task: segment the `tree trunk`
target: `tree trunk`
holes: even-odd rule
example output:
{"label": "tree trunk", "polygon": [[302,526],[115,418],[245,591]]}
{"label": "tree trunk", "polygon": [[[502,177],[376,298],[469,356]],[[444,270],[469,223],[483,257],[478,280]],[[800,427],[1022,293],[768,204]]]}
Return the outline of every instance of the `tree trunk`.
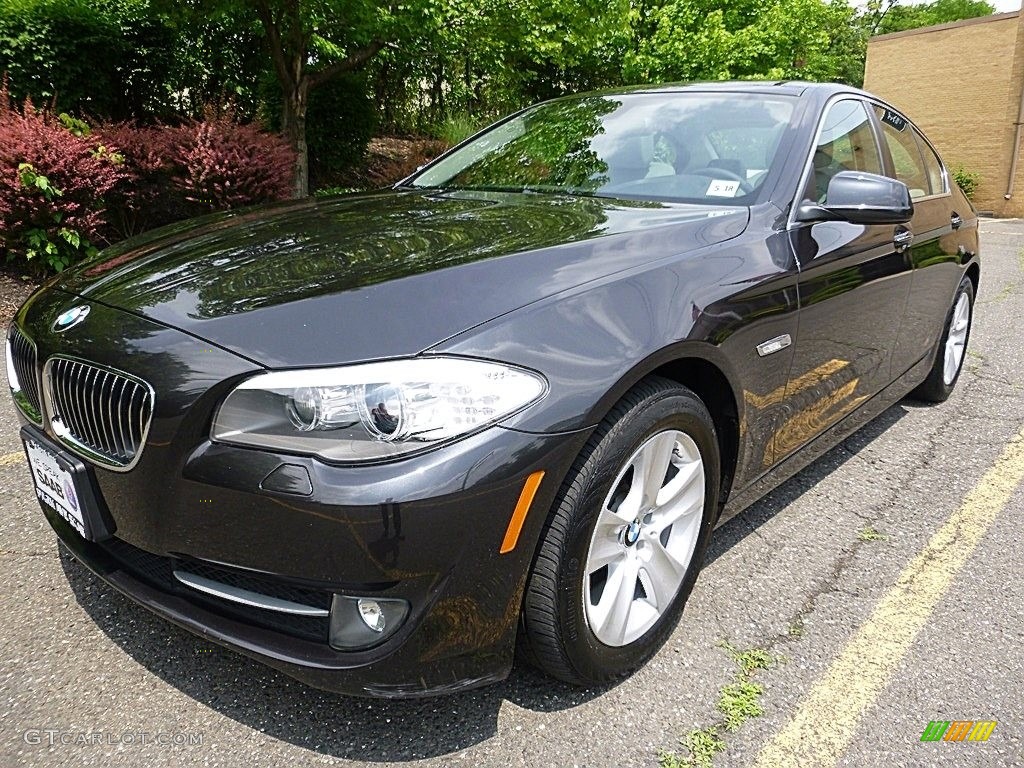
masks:
{"label": "tree trunk", "polygon": [[284,95],[282,111],[282,132],[287,138],[296,152],[296,159],[293,192],[293,197],[301,198],[309,195],[309,164],[306,134],[306,116],[308,104],[309,80],[304,76],[297,85]]}
{"label": "tree trunk", "polygon": [[312,73],[307,70],[307,51],[314,30],[303,25],[300,0],[292,0],[282,7],[271,7],[269,0],[254,0],[256,12],[261,21],[279,84],[282,90],[282,132],[288,139],[297,155],[293,196],[300,199],[309,195],[309,162],[306,135],[306,120],[309,94],[317,86],[343,73],[359,70],[383,48],[385,41],[377,40],[343,58],[332,62]]}
{"label": "tree trunk", "polygon": [[436,122],[442,119],[445,113],[444,92],[444,63],[442,59],[438,58],[434,73],[434,78],[432,90],[432,102],[431,107],[432,119]]}

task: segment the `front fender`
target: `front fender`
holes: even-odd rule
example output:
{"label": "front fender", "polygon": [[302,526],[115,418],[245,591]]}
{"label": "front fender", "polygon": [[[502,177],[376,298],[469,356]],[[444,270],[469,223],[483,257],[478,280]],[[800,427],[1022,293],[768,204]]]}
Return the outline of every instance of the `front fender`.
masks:
{"label": "front fender", "polygon": [[716,367],[728,382],[736,407],[740,434],[735,482],[742,483],[766,470],[773,458],[771,451],[775,423],[788,379],[792,348],[761,358],[756,345],[782,334],[797,337],[796,271],[785,259],[778,234],[765,238],[745,237],[664,260],[565,292],[521,309],[466,332],[432,348],[429,352],[474,356],[518,364],[544,373],[551,387],[546,398],[502,425],[529,432],[565,432],[594,427],[632,386],[647,375],[681,359],[700,359]]}

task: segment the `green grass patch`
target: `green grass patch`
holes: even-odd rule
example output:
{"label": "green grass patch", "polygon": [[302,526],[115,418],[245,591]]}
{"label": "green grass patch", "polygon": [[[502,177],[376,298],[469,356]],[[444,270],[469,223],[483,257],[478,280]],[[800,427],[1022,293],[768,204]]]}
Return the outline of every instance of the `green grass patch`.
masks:
{"label": "green grass patch", "polygon": [[726,730],[731,732],[736,730],[748,719],[762,715],[765,711],[758,701],[764,692],[763,686],[744,679],[730,684],[722,688],[716,708],[723,714],[723,725]]}
{"label": "green grass patch", "polygon": [[759,671],[767,669],[779,662],[781,658],[764,649],[756,648],[740,650],[723,640],[720,645],[735,663],[737,668],[731,682],[721,688],[716,708],[721,715],[721,721],[715,725],[693,730],[679,741],[684,751],[682,755],[666,750],[660,751],[658,757],[660,768],[711,768],[715,755],[725,750],[727,745],[719,733],[737,731],[747,720],[765,714],[760,699],[764,692],[763,686],[752,681],[752,677]]}
{"label": "green grass patch", "polygon": [[693,730],[680,741],[687,753],[684,757],[672,752],[662,751],[659,755],[659,765],[663,768],[712,768],[714,756],[726,748],[726,744],[720,737],[716,728],[712,726],[706,728]]}
{"label": "green grass patch", "polygon": [[858,531],[857,536],[859,540],[864,542],[888,540],[889,536],[886,534],[880,532],[870,525],[867,525]]}
{"label": "green grass patch", "polygon": [[443,141],[450,146],[456,145],[476,133],[482,127],[480,117],[471,115],[467,113],[457,113],[449,116],[430,131],[434,137]]}

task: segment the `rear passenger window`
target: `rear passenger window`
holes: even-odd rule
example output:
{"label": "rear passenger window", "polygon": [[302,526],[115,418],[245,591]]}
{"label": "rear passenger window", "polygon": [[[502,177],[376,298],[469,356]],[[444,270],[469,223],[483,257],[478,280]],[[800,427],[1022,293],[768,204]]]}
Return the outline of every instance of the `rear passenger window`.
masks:
{"label": "rear passenger window", "polygon": [[[937,159],[931,150],[906,118],[892,110],[876,105],[875,112],[882,126],[882,133],[892,159],[896,178],[906,184],[910,190],[911,197],[915,199],[944,192],[941,169]],[[933,167],[929,167],[922,150],[928,151]]]}
{"label": "rear passenger window", "polygon": [[914,131],[920,150],[929,182],[930,193],[934,195],[947,192],[946,184],[941,162],[935,153],[928,144],[920,133]]}

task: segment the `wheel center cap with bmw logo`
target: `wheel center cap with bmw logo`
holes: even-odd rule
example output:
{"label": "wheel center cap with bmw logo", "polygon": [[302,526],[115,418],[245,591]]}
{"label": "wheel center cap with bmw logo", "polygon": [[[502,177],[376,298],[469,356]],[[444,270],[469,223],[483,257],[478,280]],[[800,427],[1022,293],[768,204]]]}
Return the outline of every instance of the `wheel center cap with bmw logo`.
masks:
{"label": "wheel center cap with bmw logo", "polygon": [[631,546],[636,543],[640,536],[640,533],[642,526],[638,520],[633,520],[626,528],[623,535],[625,546]]}
{"label": "wheel center cap with bmw logo", "polygon": [[71,308],[60,314],[55,321],[52,327],[54,332],[63,332],[79,324],[86,318],[90,311],[89,305],[80,305]]}

